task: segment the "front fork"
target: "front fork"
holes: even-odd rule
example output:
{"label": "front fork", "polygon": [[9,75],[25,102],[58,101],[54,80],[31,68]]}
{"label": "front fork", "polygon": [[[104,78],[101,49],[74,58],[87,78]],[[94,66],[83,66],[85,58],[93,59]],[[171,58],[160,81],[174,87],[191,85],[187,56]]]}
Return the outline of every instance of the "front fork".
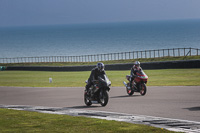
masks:
{"label": "front fork", "polygon": [[104,93],[105,90],[106,92],[105,88],[101,88],[100,91],[100,97],[99,95],[100,99],[103,99]]}
{"label": "front fork", "polygon": [[145,83],[142,82],[140,83],[137,85],[136,84],[138,91],[141,91],[143,88],[143,84]]}
{"label": "front fork", "polygon": [[106,93],[103,93],[110,90],[109,86],[108,88],[104,88],[100,89],[100,94],[99,95],[100,99],[103,99],[104,98],[104,94]]}

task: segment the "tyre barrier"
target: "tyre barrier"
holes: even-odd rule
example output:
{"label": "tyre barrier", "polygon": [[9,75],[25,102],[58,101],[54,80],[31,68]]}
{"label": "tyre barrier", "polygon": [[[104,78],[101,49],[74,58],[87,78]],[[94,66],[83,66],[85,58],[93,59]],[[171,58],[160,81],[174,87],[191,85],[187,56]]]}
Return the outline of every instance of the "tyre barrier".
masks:
{"label": "tyre barrier", "polygon": [[[154,62],[149,62],[141,63],[141,67],[144,69],[176,69],[193,68],[200,68],[200,60],[188,60],[186,61],[182,60],[180,61],[172,61]],[[94,65],[90,65],[88,66],[8,66],[6,70],[15,70],[32,71],[92,71],[90,70],[96,66]],[[110,64],[106,65],[105,63],[105,70],[130,70],[133,65],[133,63],[129,63],[125,64]]]}

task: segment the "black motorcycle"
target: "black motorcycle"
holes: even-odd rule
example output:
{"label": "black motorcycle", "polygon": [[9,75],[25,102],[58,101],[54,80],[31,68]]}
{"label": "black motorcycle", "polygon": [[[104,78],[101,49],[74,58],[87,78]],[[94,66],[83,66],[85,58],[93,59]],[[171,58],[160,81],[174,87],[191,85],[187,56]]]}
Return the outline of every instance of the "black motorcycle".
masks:
{"label": "black motorcycle", "polygon": [[[85,89],[84,97],[84,101],[87,106],[89,106],[93,104],[101,104],[102,106],[106,106],[108,102],[109,98],[108,91],[110,90],[111,82],[106,75],[100,75],[99,77],[98,75],[98,80],[93,81],[94,84],[89,88],[88,93]],[[87,81],[86,82],[87,84]]]}

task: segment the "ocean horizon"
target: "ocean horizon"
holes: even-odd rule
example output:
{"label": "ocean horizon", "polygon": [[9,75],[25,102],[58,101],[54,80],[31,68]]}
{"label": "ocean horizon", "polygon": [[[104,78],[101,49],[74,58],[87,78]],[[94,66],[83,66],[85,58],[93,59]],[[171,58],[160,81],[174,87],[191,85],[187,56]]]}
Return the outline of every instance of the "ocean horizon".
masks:
{"label": "ocean horizon", "polygon": [[84,55],[113,53],[124,52],[138,51],[159,49],[178,48],[200,48],[200,20],[173,20],[169,21],[156,21],[132,22],[110,23],[84,24],[41,26],[12,27],[0,27],[0,58],[28,57],[49,56],[77,56]]}

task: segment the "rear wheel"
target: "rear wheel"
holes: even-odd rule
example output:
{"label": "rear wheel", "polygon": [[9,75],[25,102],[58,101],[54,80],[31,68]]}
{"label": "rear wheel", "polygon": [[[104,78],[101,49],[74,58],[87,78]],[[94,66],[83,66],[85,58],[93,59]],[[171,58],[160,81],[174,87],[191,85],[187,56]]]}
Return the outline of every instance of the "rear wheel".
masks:
{"label": "rear wheel", "polygon": [[107,92],[108,91],[104,91],[101,93],[103,93],[101,97],[100,95],[100,102],[102,106],[106,106],[108,102],[109,96]]}
{"label": "rear wheel", "polygon": [[[134,94],[134,91],[132,89],[128,89],[128,87],[126,87],[127,94],[130,96]],[[127,86],[130,86],[130,83],[127,83]]]}
{"label": "rear wheel", "polygon": [[140,93],[143,97],[145,95],[147,90],[146,89],[146,84],[142,83],[144,84],[141,84],[141,88]]}
{"label": "rear wheel", "polygon": [[93,105],[92,104],[91,100],[88,99],[87,92],[85,92],[84,95],[84,101],[87,106]]}

